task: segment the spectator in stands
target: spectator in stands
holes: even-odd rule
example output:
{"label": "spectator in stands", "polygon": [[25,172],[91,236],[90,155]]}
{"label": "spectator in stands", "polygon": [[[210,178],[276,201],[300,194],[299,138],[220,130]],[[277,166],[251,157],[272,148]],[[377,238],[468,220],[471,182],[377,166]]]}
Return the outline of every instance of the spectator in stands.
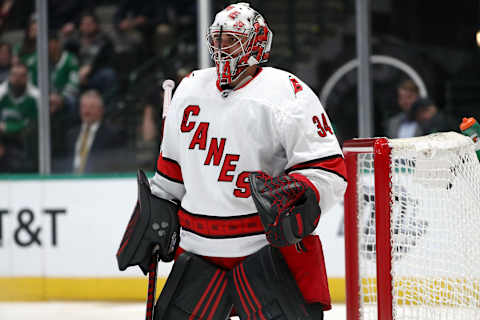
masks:
{"label": "spectator in stands", "polygon": [[102,97],[96,90],[88,90],[81,95],[80,102],[80,112],[81,124],[73,128],[67,133],[68,159],[70,170],[78,174],[83,173],[113,172],[118,171],[124,160],[121,151],[123,150],[124,138],[120,131],[109,124],[104,118],[104,106]]}
{"label": "spectator in stands", "polygon": [[[161,134],[162,126],[163,100],[163,92],[162,83],[164,79],[162,78],[144,94],[145,98],[141,102],[143,112],[137,128],[136,139],[136,161],[138,167],[146,168],[150,168],[155,165],[155,161],[158,157],[159,143]],[[177,72],[175,79],[177,85],[190,73],[190,69],[180,68]]]}
{"label": "spectator in stands", "polygon": [[7,154],[5,145],[1,136],[0,134],[0,173],[7,173],[12,171],[11,168],[10,160]]}
{"label": "spectator in stands", "polygon": [[48,7],[49,29],[53,31],[59,31],[62,36],[68,36],[72,34],[75,30],[76,26],[79,22],[81,13],[89,10],[93,10],[95,2],[92,0],[48,0]]}
{"label": "spectator in stands", "polygon": [[79,32],[71,36],[66,42],[71,50],[76,51],[80,63],[79,76],[79,81],[82,89],[95,89],[99,91],[104,95],[112,91],[115,86],[116,80],[116,74],[112,66],[112,60],[114,53],[113,45],[111,40],[105,33],[101,31],[98,19],[93,12],[86,12],[81,15],[79,25]]}
{"label": "spectator in stands", "polygon": [[3,32],[3,29],[6,23],[6,21],[9,16],[11,12],[11,10],[15,2],[15,0],[4,0],[1,2],[0,11],[0,27],[2,30]]}
{"label": "spectator in stands", "polygon": [[37,26],[36,15],[32,15],[24,31],[24,35],[23,40],[21,43],[14,45],[13,50],[13,64],[22,63],[28,68],[30,81],[32,81],[33,71],[36,70],[36,50]]}
{"label": "spectator in stands", "polygon": [[[50,32],[48,42],[49,68],[49,99],[50,119],[51,133],[52,157],[65,151],[65,132],[74,123],[78,121],[78,109],[77,104],[79,88],[78,79],[78,61],[74,54],[64,51],[56,32]],[[38,81],[37,76],[37,64],[35,64],[31,71],[32,75],[32,82],[36,85]],[[36,53],[33,60],[37,60]]]}
{"label": "spectator in stands", "polygon": [[193,35],[195,35],[195,31],[197,7],[197,2],[188,0],[177,0],[171,3],[172,8],[173,6],[174,18],[175,26],[178,32],[192,32],[193,30]]}
{"label": "spectator in stands", "polygon": [[[164,79],[162,78],[158,83],[150,88],[145,95],[145,99],[140,103],[143,107],[143,111],[137,131],[136,146],[136,156],[137,166],[144,168],[150,168],[155,166],[155,161],[158,156],[158,151],[160,147],[159,143],[162,129],[163,97],[162,83]],[[184,77],[190,74],[190,69],[180,68],[177,72],[175,79],[177,85],[182,81]]]}
{"label": "spectator in stands", "polygon": [[[50,94],[49,98],[50,104],[50,113],[54,114],[63,109],[67,111],[68,117],[75,113],[78,91],[78,60],[74,55],[64,50],[56,33],[49,34],[48,45],[48,50],[50,67],[49,71],[50,85]],[[33,79],[34,85],[38,82],[35,71]]]}
{"label": "spectator in stands", "polygon": [[21,149],[16,145],[11,146],[11,145],[0,133],[0,173],[12,173],[25,172],[29,172],[30,170],[22,168],[21,165],[25,157]]}
{"label": "spectator in stands", "polygon": [[[50,115],[52,157],[65,153],[64,136],[65,130],[79,117],[76,108],[78,92],[78,63],[77,59],[73,54],[63,50],[56,32],[51,31],[49,35],[48,44],[49,58],[50,66],[49,64]],[[30,82],[36,86],[38,84],[37,73],[37,56],[36,49],[37,25],[36,15],[32,15],[28,25],[25,30],[23,42],[19,45],[14,47],[13,51],[14,55],[13,60],[13,64],[23,63],[27,66],[29,75]]]}
{"label": "spectator in stands", "polygon": [[139,31],[143,39],[144,53],[146,57],[151,57],[154,53],[153,46],[156,33],[156,28],[160,23],[165,24],[167,21],[166,1],[136,0],[122,0],[119,4],[114,17],[114,23],[118,34],[127,42],[132,31]]}
{"label": "spectator in stands", "polygon": [[22,29],[28,21],[29,17],[32,13],[34,9],[34,1],[8,0],[0,0],[0,32],[4,32],[10,30]]}
{"label": "spectator in stands", "polygon": [[412,112],[419,127],[421,131],[421,135],[426,135],[432,133],[439,132],[443,132],[453,130],[456,126],[449,117],[442,112],[438,110],[438,108],[433,101],[428,98],[419,98],[413,103],[412,108]]}
{"label": "spectator in stands", "polygon": [[408,79],[401,82],[397,89],[397,103],[401,110],[401,112],[388,120],[386,129],[388,138],[406,138],[421,135],[421,129],[418,125],[412,112],[411,111],[412,105],[419,97],[419,90],[416,84],[412,80]]}
{"label": "spectator in stands", "polygon": [[35,171],[37,163],[36,146],[31,144],[32,138],[37,136],[35,131],[38,115],[38,105],[39,93],[37,89],[28,82],[28,72],[26,66],[22,64],[18,64],[11,67],[8,80],[4,82],[0,85],[0,160],[2,169],[10,172]]}
{"label": "spectator in stands", "polygon": [[158,155],[162,121],[163,99],[163,90],[160,85],[154,85],[147,94],[145,99],[143,102],[144,107],[142,116],[140,120],[140,125],[137,132],[136,147],[136,160],[138,167],[153,169],[155,165],[155,161]]}
{"label": "spectator in stands", "polygon": [[12,48],[10,44],[6,43],[0,43],[0,83],[3,83],[8,77],[9,71],[11,67],[12,63]]}
{"label": "spectator in stands", "polygon": [[[64,50],[60,42],[56,32],[50,32],[48,41],[50,92],[50,111],[52,115],[62,110],[64,110],[66,116],[72,117],[75,113],[76,104],[78,92],[78,62],[76,57],[71,53]],[[25,32],[25,36],[22,45],[14,50],[15,54],[14,63],[23,63],[28,67],[30,81],[36,86],[38,85],[37,68],[36,38],[37,32],[37,25],[35,16],[33,16]]]}

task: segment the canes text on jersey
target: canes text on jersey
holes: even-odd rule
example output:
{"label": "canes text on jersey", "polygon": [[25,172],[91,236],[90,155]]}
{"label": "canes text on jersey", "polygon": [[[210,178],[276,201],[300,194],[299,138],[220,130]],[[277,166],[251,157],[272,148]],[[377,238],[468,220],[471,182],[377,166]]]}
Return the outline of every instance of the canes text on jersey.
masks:
{"label": "canes text on jersey", "polygon": [[[208,150],[205,158],[204,165],[222,166],[218,177],[218,182],[233,182],[235,175],[230,173],[235,172],[236,164],[240,158],[239,154],[224,154],[224,149],[226,141],[226,138],[221,138],[213,137],[207,142],[209,122],[201,122],[197,125],[196,121],[190,119],[190,117],[199,115],[200,111],[200,107],[197,105],[190,105],[185,108],[180,128],[182,133],[190,132],[195,129],[195,131],[189,145],[189,149]],[[234,196],[241,198],[248,198],[250,195],[250,189],[247,178],[249,172],[244,171],[237,175],[235,183],[236,187],[233,192]]]}

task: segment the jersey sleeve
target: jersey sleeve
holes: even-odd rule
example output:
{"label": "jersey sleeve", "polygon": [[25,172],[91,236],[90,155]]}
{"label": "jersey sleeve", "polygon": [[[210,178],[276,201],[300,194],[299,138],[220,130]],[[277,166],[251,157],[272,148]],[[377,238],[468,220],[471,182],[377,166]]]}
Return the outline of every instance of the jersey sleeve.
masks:
{"label": "jersey sleeve", "polygon": [[305,177],[310,186],[315,190],[322,212],[326,212],[343,198],[347,183],[346,170],[343,155],[329,119],[318,98],[308,86],[295,78],[293,82],[295,91],[291,96],[286,98],[283,104],[275,114],[277,134],[284,149],[287,159],[287,164],[285,168],[285,173],[299,175]]}
{"label": "jersey sleeve", "polygon": [[162,142],[156,165],[156,171],[154,176],[150,181],[152,193],[157,196],[164,199],[181,201],[185,193],[185,189],[183,181],[181,166],[181,161],[178,150],[178,145],[177,140],[179,136],[179,117],[178,112],[181,101],[181,96],[185,79],[178,87],[173,97],[164,122]]}

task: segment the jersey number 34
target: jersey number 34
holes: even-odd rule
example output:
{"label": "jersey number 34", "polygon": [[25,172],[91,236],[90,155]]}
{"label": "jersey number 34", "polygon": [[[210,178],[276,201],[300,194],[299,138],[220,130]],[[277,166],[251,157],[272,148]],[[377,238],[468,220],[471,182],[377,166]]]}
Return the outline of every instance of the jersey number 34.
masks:
{"label": "jersey number 34", "polygon": [[317,116],[316,115],[312,117],[312,120],[313,122],[316,126],[318,130],[317,131],[318,135],[321,137],[325,137],[327,134],[327,132],[333,135],[333,132],[331,128],[328,123],[326,116],[323,112],[321,115],[321,119]]}

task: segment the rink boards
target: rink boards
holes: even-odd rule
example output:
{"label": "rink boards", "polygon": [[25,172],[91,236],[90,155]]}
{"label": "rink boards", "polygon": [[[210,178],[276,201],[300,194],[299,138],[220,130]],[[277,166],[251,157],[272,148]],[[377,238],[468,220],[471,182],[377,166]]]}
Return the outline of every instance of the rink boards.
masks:
{"label": "rink boards", "polygon": [[[45,178],[34,176],[5,176],[0,178],[0,300],[144,300],[146,296],[147,280],[138,268],[131,268],[123,272],[118,270],[115,254],[135,203],[137,192],[136,179],[132,174],[121,176],[94,176],[78,178],[71,176],[60,176]],[[345,301],[344,262],[343,207],[339,205],[327,213],[322,214],[322,219],[318,230],[323,243],[329,277],[330,290],[334,301]],[[163,286],[172,264],[159,263],[159,287]]]}

